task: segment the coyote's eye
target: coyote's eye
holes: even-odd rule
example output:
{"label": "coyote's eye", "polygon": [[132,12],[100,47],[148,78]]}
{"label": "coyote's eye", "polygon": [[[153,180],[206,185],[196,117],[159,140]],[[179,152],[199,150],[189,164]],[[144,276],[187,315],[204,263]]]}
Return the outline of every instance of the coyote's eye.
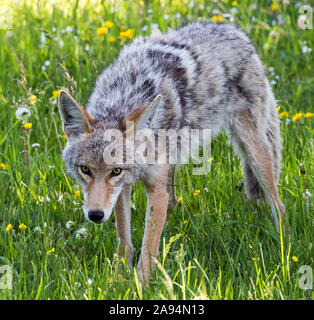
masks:
{"label": "coyote's eye", "polygon": [[111,173],[112,176],[118,176],[122,171],[122,169],[117,167],[118,168],[114,168]]}
{"label": "coyote's eye", "polygon": [[91,172],[89,168],[85,166],[82,166],[80,167],[82,172],[87,175],[91,175]]}

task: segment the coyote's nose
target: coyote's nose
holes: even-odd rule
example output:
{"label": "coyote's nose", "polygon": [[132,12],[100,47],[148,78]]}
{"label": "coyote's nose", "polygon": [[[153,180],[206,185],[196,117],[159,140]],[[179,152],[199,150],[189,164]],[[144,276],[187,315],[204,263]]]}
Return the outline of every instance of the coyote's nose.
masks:
{"label": "coyote's nose", "polygon": [[88,212],[88,216],[91,221],[95,223],[100,223],[104,216],[104,212],[103,211],[95,210],[94,211],[90,211]]}

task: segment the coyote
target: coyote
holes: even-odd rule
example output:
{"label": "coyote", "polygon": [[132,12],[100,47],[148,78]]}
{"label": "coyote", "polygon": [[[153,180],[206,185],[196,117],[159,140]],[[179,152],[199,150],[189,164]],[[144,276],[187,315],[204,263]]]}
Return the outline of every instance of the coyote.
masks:
{"label": "coyote", "polygon": [[[63,124],[63,129],[68,138],[63,154],[69,173],[81,182],[84,193],[84,213],[89,222],[102,223],[108,219],[114,208],[117,233],[120,240],[119,251],[120,257],[126,255],[131,271],[134,249],[131,240],[130,201],[132,184],[142,180],[148,197],[145,227],[141,254],[137,267],[139,278],[147,284],[151,269],[156,262],[161,234],[166,220],[167,210],[171,210],[176,203],[176,194],[174,184],[175,166],[169,163],[157,164],[142,163],[106,162],[112,152],[107,150],[108,142],[103,138],[108,130],[118,130],[125,137],[128,128],[127,123],[132,122],[136,134],[140,129],[150,128],[154,132],[159,129],[211,129],[211,137],[217,136],[222,129],[227,132],[234,147],[242,159],[244,177],[247,199],[260,198],[263,194],[270,205],[277,230],[279,230],[277,214],[279,210],[283,222],[285,209],[278,195],[277,185],[280,173],[281,149],[280,129],[275,100],[262,64],[249,38],[235,26],[228,24],[216,24],[195,22],[175,30],[171,30],[165,34],[155,34],[145,38],[139,37],[123,48],[117,60],[100,74],[85,111],[65,89],[60,91],[59,100],[59,109]],[[120,145],[126,155],[129,151]]]}

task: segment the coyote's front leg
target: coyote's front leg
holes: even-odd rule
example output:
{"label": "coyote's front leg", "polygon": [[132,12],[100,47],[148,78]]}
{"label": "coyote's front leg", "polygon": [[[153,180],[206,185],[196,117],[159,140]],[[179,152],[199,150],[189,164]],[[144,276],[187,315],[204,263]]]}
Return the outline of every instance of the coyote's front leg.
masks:
{"label": "coyote's front leg", "polygon": [[132,185],[125,185],[121,193],[118,198],[115,208],[115,218],[116,224],[117,234],[120,240],[119,253],[119,258],[124,257],[127,253],[128,263],[129,267],[132,272],[133,270],[133,265],[132,261],[133,261],[134,248],[132,244],[131,237],[131,228],[130,205]]}
{"label": "coyote's front leg", "polygon": [[163,169],[158,178],[155,176],[154,183],[145,183],[145,186],[148,198],[147,204],[144,235],[143,239],[142,250],[137,269],[138,271],[139,278],[148,285],[150,269],[153,269],[154,265],[154,258],[157,258],[158,254],[160,238],[166,220],[168,203],[167,182],[168,171]]}

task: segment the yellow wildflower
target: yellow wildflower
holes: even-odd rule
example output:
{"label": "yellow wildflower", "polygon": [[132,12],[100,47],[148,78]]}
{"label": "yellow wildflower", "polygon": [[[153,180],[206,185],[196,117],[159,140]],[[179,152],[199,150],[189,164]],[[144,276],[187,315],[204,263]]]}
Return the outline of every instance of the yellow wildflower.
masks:
{"label": "yellow wildflower", "polygon": [[288,118],[289,114],[289,113],[285,111],[286,112],[281,112],[279,116],[281,120],[283,118]]}
{"label": "yellow wildflower", "polygon": [[218,22],[223,22],[224,20],[225,19],[221,16],[215,16],[217,15],[213,16],[212,20],[214,24],[215,23],[216,24]]}
{"label": "yellow wildflower", "polygon": [[259,261],[259,257],[253,257],[252,260],[255,261]]}
{"label": "yellow wildflower", "polygon": [[28,130],[32,128],[32,123],[24,123],[23,126],[24,129]]}
{"label": "yellow wildflower", "polygon": [[299,112],[297,113],[293,116],[292,121],[295,122],[302,118],[303,114],[304,113]]}
{"label": "yellow wildflower", "polygon": [[24,230],[28,227],[26,225],[22,223],[22,224],[19,225],[19,229]]}
{"label": "yellow wildflower", "polygon": [[275,1],[273,4],[272,2],[271,9],[272,11],[276,11],[279,10],[279,6]]}
{"label": "yellow wildflower", "polygon": [[29,99],[31,105],[34,105],[37,101],[37,96],[35,95],[31,95]]}
{"label": "yellow wildflower", "polygon": [[115,37],[111,36],[110,36],[108,40],[109,40],[110,43],[114,43],[116,41]]}
{"label": "yellow wildflower", "polygon": [[105,36],[103,35],[107,34],[108,30],[107,27],[101,27],[97,29],[96,33],[101,36]]}
{"label": "yellow wildflower", "polygon": [[105,27],[109,29],[111,29],[113,26],[114,25],[113,22],[109,21],[106,21],[105,23]]}
{"label": "yellow wildflower", "polygon": [[298,258],[295,256],[293,256],[292,259],[294,262],[298,262]]}
{"label": "yellow wildflower", "polygon": [[277,111],[278,112],[279,112],[281,108],[281,106],[279,104],[277,108],[276,107]]}
{"label": "yellow wildflower", "polygon": [[124,257],[122,257],[121,260],[121,261],[124,265],[126,263]]}
{"label": "yellow wildflower", "polygon": [[215,158],[211,157],[207,160],[209,163],[213,163],[212,162],[214,159]]}
{"label": "yellow wildflower", "polygon": [[195,196],[197,196],[200,192],[200,190],[195,190],[193,194]]}
{"label": "yellow wildflower", "polygon": [[7,165],[3,163],[0,163],[0,167],[2,170],[6,170],[7,169]]}
{"label": "yellow wildflower", "polygon": [[314,115],[314,113],[308,112],[306,114],[305,112],[305,116],[304,114],[305,118],[309,119],[310,118]]}
{"label": "yellow wildflower", "polygon": [[49,250],[45,253],[50,254],[54,252],[55,252],[55,248],[53,246],[53,248]]}
{"label": "yellow wildflower", "polygon": [[234,1],[230,4],[233,6],[237,6],[237,1]]}
{"label": "yellow wildflower", "polygon": [[128,29],[125,31],[121,31],[119,37],[121,39],[132,39],[134,36],[134,30],[132,29]]}
{"label": "yellow wildflower", "polygon": [[80,197],[81,193],[81,192],[82,191],[78,190],[76,191],[75,192],[75,197]]}
{"label": "yellow wildflower", "polygon": [[179,197],[177,200],[179,203],[183,201],[183,197]]}
{"label": "yellow wildflower", "polygon": [[9,231],[13,229],[13,228],[12,224],[8,224],[8,225],[5,230],[8,232]]}
{"label": "yellow wildflower", "polygon": [[57,90],[53,90],[52,94],[51,99],[55,99],[59,96],[60,90],[59,89]]}

